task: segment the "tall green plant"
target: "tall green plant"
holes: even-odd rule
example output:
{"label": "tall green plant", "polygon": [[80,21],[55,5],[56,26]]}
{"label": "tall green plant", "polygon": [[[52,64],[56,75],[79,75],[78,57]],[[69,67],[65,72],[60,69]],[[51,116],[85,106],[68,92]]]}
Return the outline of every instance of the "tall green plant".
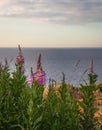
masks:
{"label": "tall green plant", "polygon": [[2,130],[9,129],[11,124],[15,121],[12,119],[12,115],[11,112],[12,114],[11,107],[12,109],[11,94],[11,85],[12,83],[9,71],[9,67],[7,61],[6,59],[5,64],[6,65],[0,64],[0,129]]}
{"label": "tall green plant", "polygon": [[27,113],[28,117],[26,119],[26,126],[27,130],[36,130],[40,129],[40,125],[42,118],[42,114],[43,110],[42,112],[43,108],[43,89],[45,89],[41,86],[39,86],[37,82],[34,82],[31,87],[30,89],[29,87],[29,95],[30,99],[28,104],[27,105]]}
{"label": "tall green plant", "polygon": [[59,124],[56,122],[56,120],[58,117],[58,112],[59,114],[58,107],[58,98],[55,92],[52,88],[49,88],[49,90],[48,94],[47,99],[44,100],[43,103],[42,120],[41,119],[40,129],[38,130],[42,129],[43,130],[52,130],[56,129],[57,130],[58,127],[59,129],[59,126],[57,126],[57,129],[56,126],[57,125]]}
{"label": "tall green plant", "polygon": [[[22,64],[20,63],[16,65],[16,71],[12,73],[12,79],[11,90],[11,94],[12,100],[11,98],[12,104],[12,111],[15,122],[13,125],[11,125],[13,129],[13,126],[19,124],[19,125],[22,124],[23,116],[24,112],[26,115],[27,102],[28,104],[29,97],[27,91],[26,83],[27,85],[26,76],[25,77],[24,73],[22,69]],[[16,127],[15,128],[16,130]]]}
{"label": "tall green plant", "polygon": [[84,85],[81,84],[81,89],[82,97],[83,101],[81,102],[79,102],[79,104],[83,111],[81,114],[81,121],[82,129],[85,130],[91,130],[95,129],[96,121],[95,117],[94,116],[94,115],[97,110],[94,105],[95,96],[94,93],[96,89],[96,85],[95,84],[97,79],[97,75],[93,73],[91,73],[87,76],[89,76],[89,86],[88,84]]}
{"label": "tall green plant", "polygon": [[44,130],[49,130],[47,129],[52,130],[76,130],[74,129],[79,130],[80,128],[80,121],[79,123],[80,116],[79,114],[77,101],[74,97],[72,93],[69,92],[67,84],[66,84],[63,82],[56,94],[55,90],[51,89],[49,89],[48,97],[47,98],[44,102],[44,108],[43,113],[42,111],[43,117],[41,123],[42,123],[41,125],[41,129]]}
{"label": "tall green plant", "polygon": [[60,107],[59,119],[60,123],[60,127],[59,129],[65,130],[69,129],[67,130],[72,130],[76,129],[74,130],[79,130],[80,128],[80,121],[79,123],[80,119],[79,121],[80,117],[80,114],[78,110],[79,107],[78,106],[77,101],[74,96],[74,94],[69,91],[69,88],[66,83],[62,82],[62,86],[61,86],[59,91],[61,94],[60,102],[60,106],[59,109]]}

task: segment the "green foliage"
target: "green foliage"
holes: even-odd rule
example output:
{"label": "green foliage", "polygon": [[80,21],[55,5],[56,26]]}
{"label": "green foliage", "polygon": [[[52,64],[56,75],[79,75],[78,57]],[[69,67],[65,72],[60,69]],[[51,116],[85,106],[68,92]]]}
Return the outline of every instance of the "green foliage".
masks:
{"label": "green foliage", "polygon": [[46,130],[76,130],[74,129],[79,130],[80,126],[80,121],[79,123],[80,119],[79,121],[80,118],[78,109],[77,100],[76,101],[74,97],[70,92],[69,94],[68,87],[66,84],[62,84],[60,87],[60,88],[57,92],[57,94],[54,89],[49,89],[48,98],[44,101],[44,105],[43,116],[41,123],[41,128],[39,129]]}
{"label": "green foliage", "polygon": [[[9,71],[7,63],[5,63],[5,65],[0,64],[0,130],[90,130],[95,128],[96,122],[95,118],[94,117],[94,113],[96,112],[96,108],[94,106],[94,92],[96,88],[95,81],[96,83],[96,76],[90,75],[89,76],[89,80],[90,84],[88,85],[81,85],[81,87],[80,91],[82,95],[83,102],[79,102],[75,97],[73,92],[69,86],[64,82],[63,81],[60,87],[56,92],[53,88],[49,88],[49,90],[48,95],[46,99],[43,99],[43,94],[44,88],[43,86],[39,86],[36,81],[33,83],[31,87],[28,86],[26,76],[24,75],[24,71],[21,64],[17,64],[16,67],[16,71],[11,74]],[[80,112],[79,107],[81,107],[82,108],[84,112]],[[100,125],[99,128],[101,128]]]}
{"label": "green foliage", "polygon": [[56,128],[56,122],[57,124],[56,119],[58,116],[58,110],[57,112],[58,108],[58,99],[56,94],[53,89],[49,89],[49,91],[47,99],[43,101],[43,108],[42,117],[41,126],[39,130],[41,129],[44,130],[48,130],[49,129],[50,130]]}
{"label": "green foliage", "polygon": [[10,116],[11,110],[10,112],[11,107],[10,109],[11,105],[11,99],[10,101],[11,97],[11,93],[10,89],[11,85],[10,87],[11,83],[11,79],[10,74],[8,71],[8,67],[6,63],[4,64],[6,65],[2,65],[1,63],[0,68],[0,129],[7,129],[10,125],[10,124],[12,121],[12,117]]}
{"label": "green foliage", "polygon": [[89,76],[89,86],[88,84],[84,85],[81,85],[81,89],[82,97],[83,101],[81,102],[79,102],[79,104],[83,111],[81,114],[81,119],[82,129],[85,130],[92,130],[94,129],[96,124],[96,119],[95,121],[94,115],[97,110],[97,108],[95,108],[94,103],[95,97],[94,93],[96,89],[96,85],[95,84],[97,76],[98,75],[93,75],[93,73],[90,73]]}
{"label": "green foliage", "polygon": [[78,130],[80,129],[80,121],[79,123],[80,119],[79,121],[80,117],[80,114],[78,109],[79,107],[77,101],[74,96],[73,93],[70,92],[67,85],[64,83],[62,83],[62,85],[59,90],[59,91],[61,94],[60,103],[59,101],[60,106],[59,104],[60,112],[59,114],[60,118],[60,124],[62,125],[62,129],[61,127],[58,129],[62,130],[60,129],[65,130],[65,129],[68,130],[66,129],[71,130],[75,130],[73,129]]}
{"label": "green foliage", "polygon": [[29,90],[29,94],[30,98],[27,109],[27,113],[28,117],[26,118],[27,122],[27,126],[28,130],[36,130],[40,127],[39,123],[41,122],[42,118],[43,103],[43,96],[42,98],[43,92],[43,87],[38,85],[36,82],[31,86],[31,88]]}
{"label": "green foliage", "polygon": [[94,85],[96,83],[98,75],[93,73],[91,73],[87,76],[89,76],[89,81],[90,85]]}

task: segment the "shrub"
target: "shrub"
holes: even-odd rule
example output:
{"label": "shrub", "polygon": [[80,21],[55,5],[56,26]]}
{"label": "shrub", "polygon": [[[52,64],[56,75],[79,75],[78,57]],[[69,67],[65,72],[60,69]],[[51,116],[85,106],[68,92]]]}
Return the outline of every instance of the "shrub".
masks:
{"label": "shrub", "polygon": [[97,108],[95,108],[94,103],[95,97],[94,93],[96,89],[96,85],[95,84],[97,76],[98,75],[96,75],[92,73],[90,73],[89,76],[89,86],[88,84],[84,85],[81,84],[81,89],[82,97],[83,101],[81,102],[79,102],[79,104],[83,111],[81,113],[81,121],[80,121],[82,126],[82,130],[94,130],[96,125],[96,120],[94,116],[94,115],[97,110]]}
{"label": "shrub", "polygon": [[[12,72],[12,77],[6,60],[5,65],[0,64],[0,130],[93,130],[97,128],[97,129],[101,129],[101,125],[99,123],[99,126],[96,125],[97,121],[94,116],[94,115],[97,110],[94,105],[94,101],[95,97],[94,93],[97,87],[96,86],[97,75],[96,75],[92,73],[89,74],[89,84],[85,84],[85,85],[81,84],[81,88],[78,89],[81,95],[83,101],[82,102],[75,98],[74,93],[76,90],[75,88],[67,85],[64,79],[60,86],[57,90],[54,88],[49,87],[48,92],[46,98],[43,98],[43,96],[44,86],[39,85],[36,81],[29,87],[27,84],[27,80],[25,75],[24,74],[24,70],[22,70],[22,64],[20,63],[16,64],[16,71]],[[82,108],[83,111],[79,111],[81,110],[78,108]]]}

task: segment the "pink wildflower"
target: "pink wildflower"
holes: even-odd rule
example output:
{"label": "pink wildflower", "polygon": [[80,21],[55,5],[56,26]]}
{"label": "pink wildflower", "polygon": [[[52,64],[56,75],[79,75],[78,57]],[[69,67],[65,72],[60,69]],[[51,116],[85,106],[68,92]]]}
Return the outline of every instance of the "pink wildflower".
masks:
{"label": "pink wildflower", "polygon": [[28,84],[31,85],[33,84],[34,80],[34,76],[33,71],[31,66],[31,74],[28,80]]}
{"label": "pink wildflower", "polygon": [[18,54],[19,54],[16,58],[16,64],[20,63],[23,64],[24,64],[24,58],[21,53],[21,49],[19,44],[18,46]]}
{"label": "pink wildflower", "polygon": [[41,53],[38,58],[37,65],[37,69],[35,73],[32,72],[32,67],[31,70],[31,74],[28,81],[28,85],[29,83],[31,86],[34,81],[35,79],[37,81],[39,85],[45,85],[46,83],[46,75],[42,68],[41,63]]}

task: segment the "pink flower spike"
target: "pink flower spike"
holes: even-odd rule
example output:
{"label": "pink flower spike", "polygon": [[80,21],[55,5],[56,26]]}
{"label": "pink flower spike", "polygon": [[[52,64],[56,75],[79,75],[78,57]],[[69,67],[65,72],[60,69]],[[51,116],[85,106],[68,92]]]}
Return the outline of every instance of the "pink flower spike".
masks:
{"label": "pink flower spike", "polygon": [[20,63],[23,64],[24,64],[24,58],[21,53],[21,49],[19,44],[18,46],[18,54],[19,54],[16,58],[16,64]]}
{"label": "pink flower spike", "polygon": [[31,74],[28,80],[28,84],[31,85],[33,84],[34,80],[34,76]]}
{"label": "pink flower spike", "polygon": [[34,76],[32,66],[31,69],[31,74],[28,80],[28,84],[31,85],[33,84],[34,80]]}

